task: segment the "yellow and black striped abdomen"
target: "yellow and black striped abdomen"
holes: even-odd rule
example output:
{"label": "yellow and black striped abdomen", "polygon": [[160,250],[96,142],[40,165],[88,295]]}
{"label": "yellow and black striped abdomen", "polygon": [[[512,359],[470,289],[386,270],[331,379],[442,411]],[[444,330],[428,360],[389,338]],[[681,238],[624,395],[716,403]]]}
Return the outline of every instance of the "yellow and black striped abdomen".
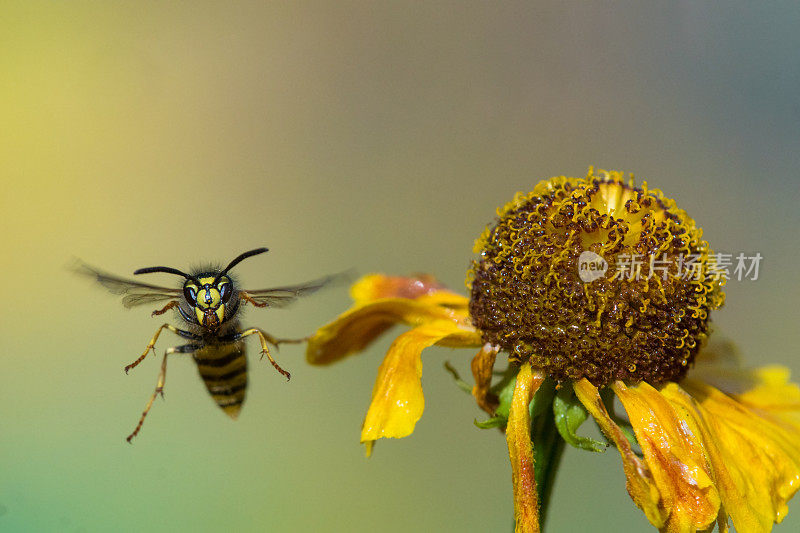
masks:
{"label": "yellow and black striped abdomen", "polygon": [[194,353],[194,358],[201,376],[209,392],[218,405],[233,419],[237,418],[245,397],[247,382],[247,364],[244,341],[230,343],[205,345]]}

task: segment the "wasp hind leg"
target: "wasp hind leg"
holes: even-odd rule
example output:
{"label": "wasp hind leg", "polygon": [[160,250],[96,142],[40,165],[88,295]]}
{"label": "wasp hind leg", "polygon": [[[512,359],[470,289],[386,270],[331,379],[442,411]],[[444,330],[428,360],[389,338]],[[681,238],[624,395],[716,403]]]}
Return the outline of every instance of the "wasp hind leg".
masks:
{"label": "wasp hind leg", "polygon": [[290,373],[278,365],[271,355],[269,350],[268,343],[272,344],[277,348],[280,343],[299,343],[304,341],[306,339],[277,339],[265,332],[257,328],[250,328],[233,336],[233,340],[238,340],[250,335],[258,335],[262,348],[262,358],[266,355],[270,362],[277,371],[289,380],[290,378]]}
{"label": "wasp hind leg", "polygon": [[164,354],[158,379],[156,388],[148,401],[136,427],[132,433],[126,438],[127,442],[131,443],[132,439],[138,434],[144,422],[145,418],[150,410],[156,397],[160,394],[163,399],[163,389],[165,384],[167,359],[168,355],[172,353],[192,353],[198,349],[199,345],[189,344],[173,347],[167,349]]}
{"label": "wasp hind leg", "polygon": [[168,329],[174,333],[182,337],[193,340],[200,340],[200,337],[190,332],[182,330],[169,324],[165,323],[158,329],[145,349],[141,356],[132,363],[124,367],[126,375],[129,371],[129,370],[135,367],[143,361],[151,350],[155,353],[154,347],[160,334],[163,329]]}

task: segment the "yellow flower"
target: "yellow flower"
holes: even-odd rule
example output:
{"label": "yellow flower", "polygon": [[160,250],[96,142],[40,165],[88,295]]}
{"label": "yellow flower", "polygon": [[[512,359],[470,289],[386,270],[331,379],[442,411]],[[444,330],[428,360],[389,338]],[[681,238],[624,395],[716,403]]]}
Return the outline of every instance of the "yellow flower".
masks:
{"label": "yellow flower", "polygon": [[351,289],[354,306],[332,323],[318,330],[308,343],[307,358],[311,364],[328,364],[361,350],[396,323],[404,323],[415,327],[395,339],[379,369],[379,374],[372,392],[372,400],[362,428],[361,440],[367,447],[367,455],[371,453],[374,440],[385,437],[404,437],[411,434],[423,411],[424,401],[421,384],[422,365],[421,351],[434,344],[453,347],[481,345],[481,334],[470,325],[467,309],[468,299],[447,290],[428,275],[410,278],[369,275],[358,281]]}
{"label": "yellow flower", "polygon": [[[364,349],[391,326],[400,322],[413,327],[394,340],[379,370],[360,438],[370,453],[377,438],[409,436],[423,411],[421,350],[432,345],[480,348],[471,365],[475,382],[472,393],[481,408],[494,417],[485,424],[504,427],[511,461],[517,531],[538,531],[548,492],[541,489],[548,458],[540,455],[554,436],[580,448],[602,452],[603,445],[574,433],[589,414],[621,455],[628,493],[654,527],[670,532],[690,532],[718,527],[727,532],[729,518],[739,532],[768,531],[787,514],[787,502],[800,486],[800,391],[780,366],[743,371],[736,363],[731,345],[707,342],[709,313],[723,304],[722,279],[700,230],[689,216],[661,193],[622,179],[622,173],[590,172],[586,179],[560,177],[539,183],[531,194],[519,194],[498,213],[498,221],[477,240],[475,252],[481,254],[468,273],[469,299],[447,290],[430,277],[366,276],[353,286],[354,307],[310,338],[307,356],[311,364],[327,364]],[[491,384],[498,352],[507,351],[515,376],[507,373],[500,384]],[[627,420],[613,411],[614,396],[622,403]]]}

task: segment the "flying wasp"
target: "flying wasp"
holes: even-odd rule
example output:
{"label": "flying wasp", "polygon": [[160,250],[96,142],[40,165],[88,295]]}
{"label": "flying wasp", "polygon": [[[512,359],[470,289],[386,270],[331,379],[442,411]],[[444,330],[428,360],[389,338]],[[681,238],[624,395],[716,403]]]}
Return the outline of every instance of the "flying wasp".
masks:
{"label": "flying wasp", "polygon": [[268,248],[259,248],[240,254],[223,269],[206,269],[188,274],[175,268],[160,266],[137,269],[133,274],[166,273],[181,276],[186,280],[181,288],[169,288],[126,279],[100,271],[82,263],[76,268],[79,273],[92,277],[112,293],[122,296],[122,303],[126,308],[155,303],[166,302],[163,307],[152,312],[152,316],[161,315],[174,308],[184,323],[184,330],[167,323],[158,328],[140,357],[124,368],[126,373],[141,363],[151,351],[155,354],[155,345],[162,331],[166,329],[189,341],[185,344],[167,348],[163,356],[157,384],[134,430],[127,438],[128,443],[139,433],[156,397],[163,392],[169,354],[191,354],[208,391],[217,404],[231,418],[236,419],[244,401],[247,384],[247,363],[245,353],[245,338],[254,334],[260,339],[262,359],[265,355],[275,369],[289,380],[290,376],[272,357],[268,344],[301,343],[306,339],[278,339],[258,328],[242,328],[237,317],[244,305],[251,304],[257,307],[284,307],[300,297],[314,292],[342,275],[329,276],[303,284],[256,290],[239,289],[235,280],[228,272],[246,258],[267,252]]}

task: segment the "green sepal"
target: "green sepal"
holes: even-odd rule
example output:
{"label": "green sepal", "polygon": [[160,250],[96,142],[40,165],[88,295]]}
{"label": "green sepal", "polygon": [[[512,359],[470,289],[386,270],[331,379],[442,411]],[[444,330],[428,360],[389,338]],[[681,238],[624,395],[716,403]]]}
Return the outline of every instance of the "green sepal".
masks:
{"label": "green sepal", "polygon": [[502,428],[506,426],[507,422],[507,418],[498,416],[482,421],[478,421],[477,419],[473,421],[476,426],[481,429]]}
{"label": "green sepal", "polygon": [[461,378],[457,370],[452,365],[447,359],[444,363],[444,367],[447,372],[451,375],[457,387],[468,394],[472,394],[472,387]]}
{"label": "green sepal", "polygon": [[481,429],[500,428],[505,428],[508,418],[516,380],[516,375],[507,373],[503,379],[491,389],[498,396],[499,404],[495,412],[495,416],[486,420],[481,422],[475,419],[474,424]]}
{"label": "green sepal", "polygon": [[553,400],[556,388],[555,383],[552,379],[546,377],[535,394],[529,406],[531,420],[535,419],[546,411],[550,406]]}
{"label": "green sepal", "polygon": [[576,397],[572,387],[568,384],[564,384],[557,392],[553,401],[553,410],[556,428],[564,440],[573,447],[584,450],[595,452],[604,452],[607,446],[606,442],[601,442],[588,437],[581,436],[576,433],[578,429],[588,418],[588,412]]}
{"label": "green sepal", "polygon": [[497,417],[502,417],[507,420],[509,414],[516,382],[516,378],[519,368],[513,365],[509,365],[500,381],[491,387],[490,391],[498,397],[499,403],[498,407],[495,412]]}

